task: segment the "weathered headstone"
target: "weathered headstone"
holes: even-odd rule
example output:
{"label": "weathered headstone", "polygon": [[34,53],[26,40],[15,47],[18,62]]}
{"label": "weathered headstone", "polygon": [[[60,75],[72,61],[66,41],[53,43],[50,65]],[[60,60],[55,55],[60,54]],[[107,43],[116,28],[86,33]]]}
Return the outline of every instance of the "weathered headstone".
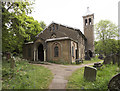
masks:
{"label": "weathered headstone", "polygon": [[10,52],[7,52],[6,54],[6,58],[7,60],[11,58],[11,56]]}
{"label": "weathered headstone", "polygon": [[120,91],[120,73],[116,75],[109,81],[108,88],[110,91]]}
{"label": "weathered headstone", "polygon": [[11,58],[11,62],[10,65],[11,69],[14,69],[15,65],[15,62],[14,58]]}
{"label": "weathered headstone", "polygon": [[107,64],[114,63],[112,64],[119,63],[118,61],[119,59],[119,55],[117,54],[113,54],[106,56],[104,59],[104,60],[103,64]]}
{"label": "weathered headstone", "polygon": [[112,61],[112,59],[110,55],[108,57],[107,55],[104,59],[103,65],[104,64],[110,64]]}
{"label": "weathered headstone", "polygon": [[84,73],[84,78],[87,80],[93,81],[96,80],[97,69],[93,67],[91,67],[85,66]]}

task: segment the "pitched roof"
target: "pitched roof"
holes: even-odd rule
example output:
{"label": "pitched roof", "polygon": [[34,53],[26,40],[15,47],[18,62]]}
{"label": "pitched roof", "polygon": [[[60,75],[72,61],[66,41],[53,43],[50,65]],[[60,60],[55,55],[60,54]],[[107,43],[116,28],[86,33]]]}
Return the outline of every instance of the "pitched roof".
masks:
{"label": "pitched roof", "polygon": [[[77,40],[77,35],[82,35],[82,37],[86,40],[87,40],[83,33],[79,30],[79,29],[68,26],[57,23],[53,22],[50,24],[49,25],[49,26],[48,26],[35,37],[39,37],[39,36],[44,39],[47,40],[45,39],[50,39],[51,33],[48,31],[44,31],[47,30],[49,27],[50,25],[55,24],[63,27],[61,30],[56,32],[56,36],[60,38],[61,37],[68,37],[74,39],[72,40]],[[45,33],[44,34],[44,32],[45,32]],[[46,36],[46,34],[47,34],[47,35]]]}

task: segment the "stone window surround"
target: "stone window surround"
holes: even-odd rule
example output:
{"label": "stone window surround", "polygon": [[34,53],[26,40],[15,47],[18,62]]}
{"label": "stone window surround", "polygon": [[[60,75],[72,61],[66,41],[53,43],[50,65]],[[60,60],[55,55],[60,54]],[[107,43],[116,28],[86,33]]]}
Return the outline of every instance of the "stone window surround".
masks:
{"label": "stone window surround", "polygon": [[59,49],[57,45],[54,47],[54,57],[59,57]]}
{"label": "stone window surround", "polygon": [[[52,56],[55,58],[60,58],[61,56],[61,47],[62,49],[61,43],[57,42],[54,42],[51,47],[52,47]],[[58,53],[58,57],[53,56],[55,55],[54,52],[54,48],[57,46],[59,50]]]}

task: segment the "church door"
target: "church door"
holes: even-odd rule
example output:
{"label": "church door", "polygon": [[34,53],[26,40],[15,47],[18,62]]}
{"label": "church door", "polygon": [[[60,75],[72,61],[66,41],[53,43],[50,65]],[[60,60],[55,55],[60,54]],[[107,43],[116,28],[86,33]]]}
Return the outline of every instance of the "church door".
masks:
{"label": "church door", "polygon": [[78,56],[78,50],[76,50],[76,60]]}
{"label": "church door", "polygon": [[44,54],[43,45],[41,43],[38,48],[38,60],[40,61],[44,61]]}

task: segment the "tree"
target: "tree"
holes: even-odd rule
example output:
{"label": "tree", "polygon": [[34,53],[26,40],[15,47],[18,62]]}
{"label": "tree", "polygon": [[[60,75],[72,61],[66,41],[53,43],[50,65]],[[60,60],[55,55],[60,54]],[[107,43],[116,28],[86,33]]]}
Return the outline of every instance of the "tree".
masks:
{"label": "tree", "polygon": [[14,51],[18,52],[22,52],[22,47],[24,43],[29,41],[33,41],[35,40],[35,36],[41,31],[44,30],[40,27],[40,23],[36,20],[34,20],[34,18],[27,15],[28,13],[29,15],[32,11],[32,7],[31,5],[35,3],[33,2],[31,2],[27,0],[22,1],[24,2],[2,2],[2,42],[3,40],[2,46],[3,52],[9,51],[12,52]]}
{"label": "tree", "polygon": [[103,49],[103,41],[99,40],[100,41],[95,42],[95,53],[99,54],[103,54],[106,53],[107,55],[114,54],[118,53],[120,46],[118,44],[118,40],[113,39],[109,39],[109,41],[108,39],[105,47],[104,45],[105,49],[104,47]]}
{"label": "tree", "polygon": [[40,27],[43,29],[45,29],[46,25],[43,20],[42,22],[41,20],[40,25]]}
{"label": "tree", "polygon": [[95,25],[96,35],[97,33],[97,39],[99,40],[96,44],[96,51],[100,53],[103,53],[105,56],[108,55],[113,52],[113,53],[117,53],[116,52],[118,44],[115,39],[118,35],[117,26],[110,21],[108,20],[101,20],[100,22]]}

